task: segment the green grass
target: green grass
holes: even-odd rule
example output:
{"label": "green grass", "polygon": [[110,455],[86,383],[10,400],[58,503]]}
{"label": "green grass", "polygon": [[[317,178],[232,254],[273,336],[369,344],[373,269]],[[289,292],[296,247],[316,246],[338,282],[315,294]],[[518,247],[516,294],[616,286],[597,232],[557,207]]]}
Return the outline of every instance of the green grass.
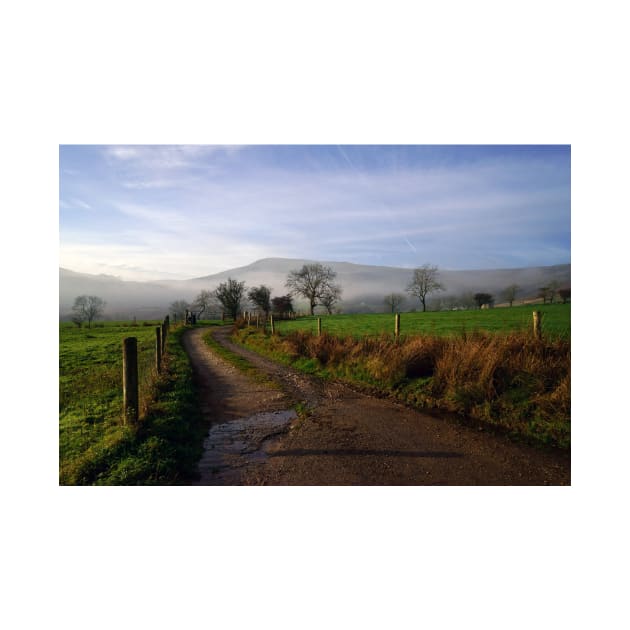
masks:
{"label": "green grass", "polygon": [[538,341],[530,332],[469,332],[465,334],[409,335],[396,342],[391,335],[357,337],[323,332],[322,336],[314,335],[304,329],[271,336],[253,328],[244,328],[235,332],[235,340],[254,351],[304,372],[322,377],[344,380],[367,391],[399,399],[414,407],[456,414],[465,422],[474,421],[507,433],[515,439],[535,444],[569,449],[570,445],[570,339],[563,335],[545,335]]}
{"label": "green grass", "polygon": [[204,342],[218,355],[231,364],[244,374],[257,382],[272,388],[279,388],[279,385],[265,373],[257,368],[245,358],[233,352],[216,341],[213,336],[213,331],[209,330],[203,337]]}
{"label": "green grass", "polygon": [[[510,332],[532,330],[532,312],[537,309],[543,313],[542,328],[543,334],[550,336],[570,338],[570,304],[551,304],[552,305],[517,306],[510,308],[497,308],[484,310],[402,313],[400,317],[401,323],[401,336],[415,335],[419,334],[441,336],[481,331],[494,332]],[[322,315],[322,330],[340,337],[348,336],[361,337],[394,333],[394,314],[353,314],[351,315]],[[315,333],[317,329],[317,316],[300,318],[295,320],[282,320],[275,322],[276,331],[281,334],[299,330],[304,330]]]}
{"label": "green grass", "polygon": [[[169,484],[178,483],[193,474],[196,462],[200,456],[204,432],[192,383],[190,364],[179,340],[184,329],[172,330],[167,339],[167,349],[162,374],[156,379],[154,363],[156,321],[135,326],[122,322],[114,322],[87,329],[64,324],[60,326],[59,484]],[[122,426],[122,339],[134,335],[138,340],[139,386],[141,420],[138,426]]]}

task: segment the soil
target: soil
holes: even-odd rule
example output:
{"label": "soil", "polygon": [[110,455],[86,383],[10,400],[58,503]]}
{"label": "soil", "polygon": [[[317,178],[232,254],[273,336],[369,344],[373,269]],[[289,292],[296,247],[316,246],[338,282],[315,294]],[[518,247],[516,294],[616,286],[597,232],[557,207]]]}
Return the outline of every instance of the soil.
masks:
{"label": "soil", "polygon": [[570,453],[547,451],[510,441],[506,436],[495,435],[480,427],[469,426],[414,410],[394,401],[370,396],[342,384],[304,375],[232,343],[229,339],[230,327],[214,328],[214,338],[233,352],[245,357],[267,380],[256,379],[246,376],[211,350],[201,338],[209,329],[193,329],[183,335],[184,345],[191,359],[203,406],[203,412],[210,425],[199,467],[199,478],[192,483],[201,485],[570,485]]}

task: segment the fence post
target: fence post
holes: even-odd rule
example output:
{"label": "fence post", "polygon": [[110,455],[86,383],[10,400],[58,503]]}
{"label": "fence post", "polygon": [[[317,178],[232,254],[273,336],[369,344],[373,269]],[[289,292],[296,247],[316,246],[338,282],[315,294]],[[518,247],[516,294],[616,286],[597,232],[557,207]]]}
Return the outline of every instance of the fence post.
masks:
{"label": "fence post", "polygon": [[271,334],[273,335],[275,334],[275,330],[274,321],[273,315],[270,315],[270,324]]}
{"label": "fence post", "polygon": [[166,343],[167,329],[167,325],[166,320],[161,326],[161,351],[162,355],[164,354]]}
{"label": "fence post", "polygon": [[541,329],[542,313],[539,311],[533,311],[533,327],[534,337],[537,339],[541,339],[542,334]]}
{"label": "fence post", "polygon": [[321,317],[318,317],[317,320],[317,332],[318,336],[321,336],[322,332],[322,328]]}
{"label": "fence post", "polygon": [[138,422],[138,375],[137,352],[137,337],[130,337],[123,340],[123,423],[127,425],[127,422],[134,423]]}
{"label": "fence post", "polygon": [[155,359],[157,373],[159,374],[161,370],[162,346],[162,338],[161,336],[162,328],[158,325],[155,330],[156,334]]}
{"label": "fence post", "polygon": [[395,338],[398,339],[400,334],[400,314],[396,312],[395,317]]}
{"label": "fence post", "polygon": [[258,313],[257,312],[256,319],[256,327],[258,330],[259,326],[259,323],[260,317]]}

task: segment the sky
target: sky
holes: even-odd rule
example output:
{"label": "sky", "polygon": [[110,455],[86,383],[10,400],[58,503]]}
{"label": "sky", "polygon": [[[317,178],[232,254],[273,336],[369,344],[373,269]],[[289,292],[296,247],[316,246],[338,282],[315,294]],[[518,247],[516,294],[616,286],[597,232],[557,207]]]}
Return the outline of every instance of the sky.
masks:
{"label": "sky", "polygon": [[59,204],[60,266],[81,272],[111,274],[127,280],[184,279],[212,274],[268,257],[303,258],[412,268],[427,263],[451,270],[525,267],[569,263],[571,242],[570,145],[444,145],[265,145],[235,146],[193,145],[60,145],[60,200]]}

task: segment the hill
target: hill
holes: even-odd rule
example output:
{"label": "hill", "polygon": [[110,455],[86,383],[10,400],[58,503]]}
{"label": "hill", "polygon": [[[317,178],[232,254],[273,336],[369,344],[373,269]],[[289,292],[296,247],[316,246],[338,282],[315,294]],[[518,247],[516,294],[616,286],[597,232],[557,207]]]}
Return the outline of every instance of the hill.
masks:
{"label": "hill", "polygon": [[[68,313],[76,296],[83,294],[98,295],[107,301],[107,316],[115,318],[128,318],[134,316],[147,318],[163,316],[171,301],[182,299],[191,302],[201,289],[211,290],[230,277],[245,282],[247,287],[264,284],[272,288],[272,295],[281,295],[287,292],[284,285],[289,272],[313,261],[302,259],[266,258],[242,267],[230,269],[219,273],[183,281],[137,282],[125,281],[113,276],[84,274],[60,268],[60,315]],[[511,284],[518,284],[521,288],[519,300],[535,296],[538,288],[554,281],[563,286],[570,286],[570,264],[529,268],[454,271],[440,269],[440,279],[446,291],[434,295],[442,298],[459,296],[465,293],[489,292],[499,299],[503,289]],[[412,273],[412,269],[404,268],[375,266],[333,261],[319,261],[337,271],[337,279],[343,289],[341,308],[346,312],[378,312],[383,310],[383,298],[387,293],[398,292],[403,293]],[[417,303],[407,300],[406,308],[417,307]]]}

